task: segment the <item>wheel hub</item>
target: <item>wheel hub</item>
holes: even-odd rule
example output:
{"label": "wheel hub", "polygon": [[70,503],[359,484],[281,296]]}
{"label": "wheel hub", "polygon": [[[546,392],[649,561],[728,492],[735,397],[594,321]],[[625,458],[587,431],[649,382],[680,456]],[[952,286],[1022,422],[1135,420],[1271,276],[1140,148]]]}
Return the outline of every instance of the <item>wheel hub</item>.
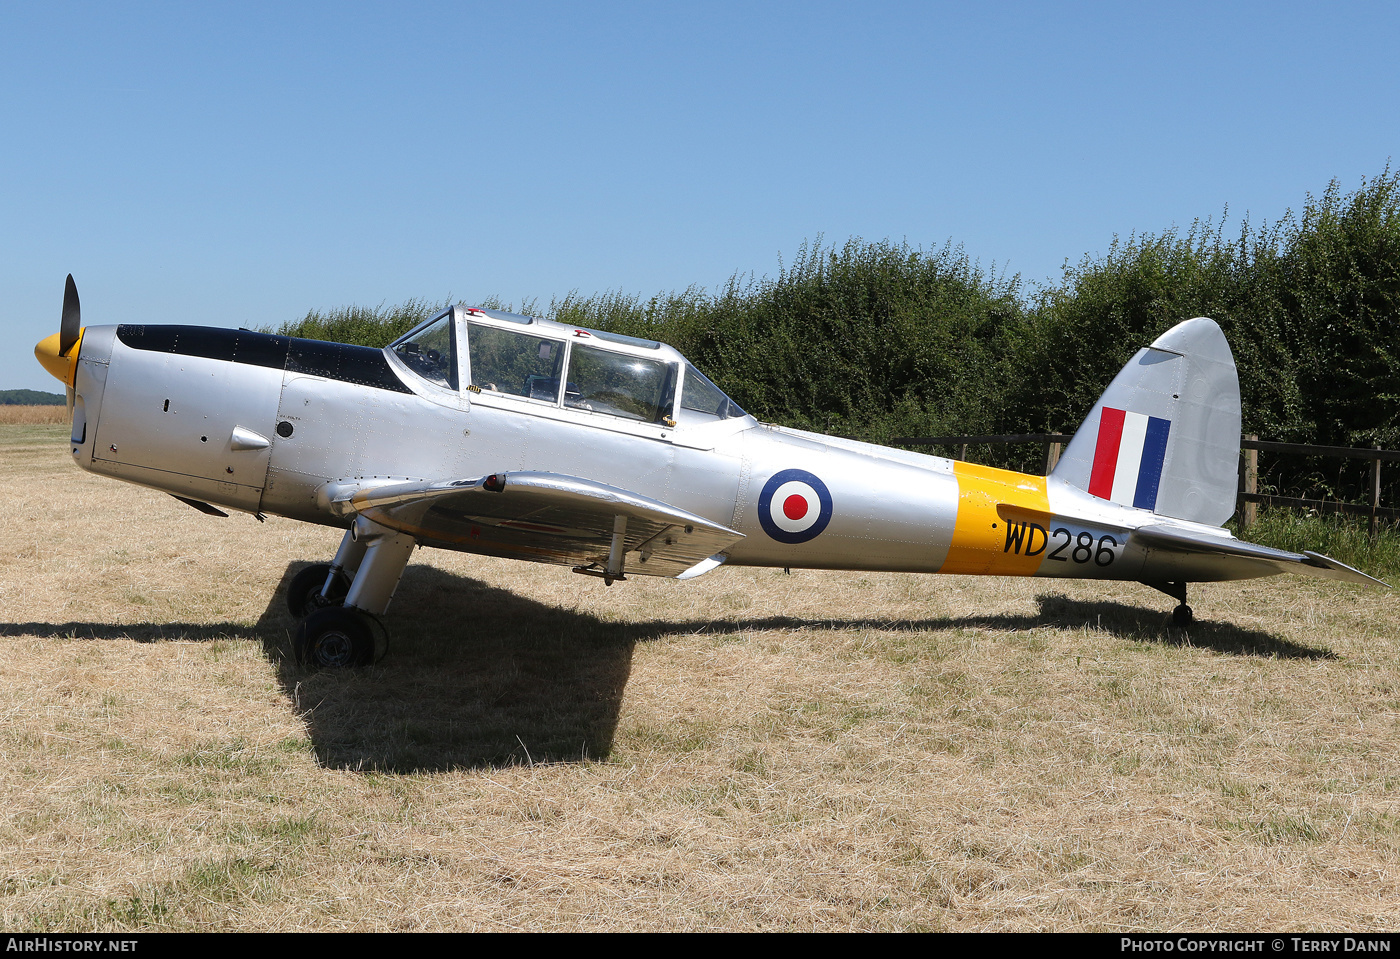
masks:
{"label": "wheel hub", "polygon": [[339,630],[330,630],[320,636],[315,645],[314,656],[319,665],[333,668],[350,665],[353,659],[354,641],[346,632]]}

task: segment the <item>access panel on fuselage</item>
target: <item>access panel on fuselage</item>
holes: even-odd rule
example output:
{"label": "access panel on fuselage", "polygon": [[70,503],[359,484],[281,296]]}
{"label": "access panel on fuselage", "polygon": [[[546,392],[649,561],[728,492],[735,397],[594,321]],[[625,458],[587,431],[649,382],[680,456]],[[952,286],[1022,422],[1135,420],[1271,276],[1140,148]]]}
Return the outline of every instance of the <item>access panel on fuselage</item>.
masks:
{"label": "access panel on fuselage", "polygon": [[[181,354],[130,349],[118,343],[113,350],[93,450],[94,470],[187,496],[249,511],[257,511],[267,473],[270,449],[256,441],[272,436],[282,373],[263,367]],[[235,442],[236,427],[245,442]]]}
{"label": "access panel on fuselage", "polygon": [[444,393],[439,403],[418,395],[289,371],[283,384],[264,503],[266,511],[314,521],[325,521],[327,517],[316,512],[314,491],[325,482],[389,478],[408,480],[436,480],[476,476],[481,466],[472,462],[471,416],[455,395]]}

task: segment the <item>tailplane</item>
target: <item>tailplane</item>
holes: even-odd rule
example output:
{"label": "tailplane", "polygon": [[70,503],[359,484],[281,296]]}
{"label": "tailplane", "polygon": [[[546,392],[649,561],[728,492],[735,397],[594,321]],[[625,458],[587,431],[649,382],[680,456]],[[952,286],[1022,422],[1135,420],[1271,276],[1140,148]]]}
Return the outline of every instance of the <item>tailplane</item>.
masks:
{"label": "tailplane", "polygon": [[1241,407],[1237,374],[1231,350],[1219,326],[1209,318],[1193,318],[1177,325],[1135,355],[1098,400],[1051,474],[1097,497],[1169,517],[1220,526],[1234,513],[1237,495]]}

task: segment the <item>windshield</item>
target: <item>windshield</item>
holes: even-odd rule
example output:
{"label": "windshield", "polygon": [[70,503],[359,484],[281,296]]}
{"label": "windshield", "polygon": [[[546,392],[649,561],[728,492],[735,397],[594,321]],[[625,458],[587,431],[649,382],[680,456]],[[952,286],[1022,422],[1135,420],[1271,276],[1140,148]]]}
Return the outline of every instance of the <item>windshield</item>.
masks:
{"label": "windshield", "polygon": [[412,331],[393,343],[390,348],[410,370],[434,384],[454,391],[458,390],[457,362],[453,314],[450,310]]}
{"label": "windshield", "polygon": [[696,368],[686,363],[680,407],[682,423],[698,423],[745,416],[745,412]]}

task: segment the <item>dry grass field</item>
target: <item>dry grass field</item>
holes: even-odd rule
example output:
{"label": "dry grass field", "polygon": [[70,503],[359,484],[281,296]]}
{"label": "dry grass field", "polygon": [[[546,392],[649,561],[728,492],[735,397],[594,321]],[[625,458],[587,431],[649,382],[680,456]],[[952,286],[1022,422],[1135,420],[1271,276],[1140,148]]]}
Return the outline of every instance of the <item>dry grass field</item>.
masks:
{"label": "dry grass field", "polygon": [[0,466],[15,527],[0,555],[0,856],[4,856],[0,919],[7,930],[600,930],[604,929],[945,930],[1374,930],[1400,927],[1400,602],[1388,592],[1289,577],[1193,590],[1199,624],[1186,634],[1166,626],[1170,600],[1142,586],[725,569],[688,583],[639,579],[609,587],[561,569],[428,551],[416,555],[387,618],[396,640],[380,665],[358,672],[306,674],[290,662],[280,585],[304,563],[329,557],[337,533],[277,519],[209,518],[164,495],[82,473],[68,459],[61,425],[0,425]]}
{"label": "dry grass field", "polygon": [[13,425],[68,424],[70,420],[66,405],[0,405],[0,426]]}

